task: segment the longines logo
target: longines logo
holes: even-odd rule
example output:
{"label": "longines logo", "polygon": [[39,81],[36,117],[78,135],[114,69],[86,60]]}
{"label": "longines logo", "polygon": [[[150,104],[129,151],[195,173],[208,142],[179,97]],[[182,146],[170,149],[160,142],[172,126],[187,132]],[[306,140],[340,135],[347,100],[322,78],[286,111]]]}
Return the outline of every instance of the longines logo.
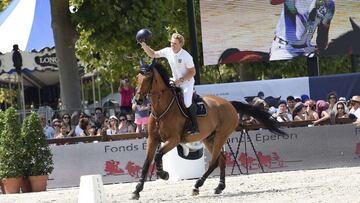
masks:
{"label": "longines logo", "polygon": [[37,64],[41,66],[50,66],[57,67],[57,60],[56,53],[53,53],[53,54],[40,56],[36,56],[35,59],[36,64]]}

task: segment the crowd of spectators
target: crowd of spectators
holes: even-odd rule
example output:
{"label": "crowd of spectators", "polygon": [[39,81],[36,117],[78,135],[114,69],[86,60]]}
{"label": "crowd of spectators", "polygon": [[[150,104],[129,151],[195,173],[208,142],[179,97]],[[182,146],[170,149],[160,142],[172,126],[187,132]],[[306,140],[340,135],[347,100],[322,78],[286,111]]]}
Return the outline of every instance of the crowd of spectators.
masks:
{"label": "crowd of spectators", "polygon": [[40,118],[43,129],[45,134],[48,139],[58,138],[79,137],[85,136],[114,135],[137,132],[138,133],[147,131],[147,124],[150,113],[150,100],[145,100],[143,104],[139,105],[133,100],[134,88],[130,85],[129,80],[126,78],[120,81],[119,89],[118,90],[121,96],[118,111],[114,109],[108,110],[110,109],[99,107],[95,108],[93,112],[89,111],[85,112],[81,111],[76,111],[71,114],[67,113],[53,113],[51,109],[46,108],[40,109],[38,113]]}
{"label": "crowd of spectators", "polygon": [[[360,96],[354,96],[348,100],[344,97],[338,97],[336,92],[331,91],[327,96],[326,100],[315,100],[310,98],[306,95],[299,96],[289,96],[284,100],[279,100],[270,104],[266,102],[264,98],[259,97],[255,97],[250,103],[268,112],[279,122],[302,121],[311,121],[313,126],[317,126],[327,122],[328,123],[335,124],[337,118],[349,118],[358,123],[360,123]],[[242,119],[248,124],[257,123],[255,119],[246,117]]]}

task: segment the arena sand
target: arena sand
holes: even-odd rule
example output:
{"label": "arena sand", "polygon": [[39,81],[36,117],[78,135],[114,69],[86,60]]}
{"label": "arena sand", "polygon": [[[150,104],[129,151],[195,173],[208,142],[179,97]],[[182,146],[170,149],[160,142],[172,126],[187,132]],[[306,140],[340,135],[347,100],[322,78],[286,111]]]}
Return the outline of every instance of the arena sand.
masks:
{"label": "arena sand", "polygon": [[[107,185],[104,186],[107,202],[192,202],[222,202],[226,203],[233,202],[301,202],[360,202],[360,167],[353,167],[349,168],[340,168],[283,172],[255,174],[251,175],[228,176],[226,180],[226,188],[221,195],[213,195],[213,189],[217,186],[218,178],[211,178],[206,181],[203,187],[200,187],[200,196],[192,196],[191,193],[195,180],[171,181],[156,180],[158,181],[147,182],[139,200],[130,200],[131,194],[135,187],[136,183],[130,183]],[[36,202],[43,203],[47,203],[62,202],[66,203],[77,202],[78,196],[79,188],[64,188],[45,192],[5,195],[0,195],[0,203],[6,203],[21,202],[28,203]]]}

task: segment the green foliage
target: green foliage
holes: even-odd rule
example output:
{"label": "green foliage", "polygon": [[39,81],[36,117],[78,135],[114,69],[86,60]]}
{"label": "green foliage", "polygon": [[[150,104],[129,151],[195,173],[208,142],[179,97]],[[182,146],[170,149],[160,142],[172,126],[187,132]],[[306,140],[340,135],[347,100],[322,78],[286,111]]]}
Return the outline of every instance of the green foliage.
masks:
{"label": "green foliage", "polygon": [[4,10],[8,5],[11,1],[12,0],[1,0],[0,3],[0,12]]}
{"label": "green foliage", "polygon": [[0,138],[0,178],[23,177],[23,171],[25,160],[25,152],[21,135],[20,126],[21,126],[18,115],[15,109],[12,107],[5,111],[3,118],[1,122],[3,125]]}
{"label": "green foliage", "polygon": [[48,175],[54,170],[53,165],[52,154],[50,148],[48,144],[39,119],[37,114],[33,111],[29,116],[25,118],[21,131],[24,142],[24,148],[26,152],[26,159],[27,159],[25,168],[24,168],[26,172],[26,176]]}
{"label": "green foliage", "polygon": [[[145,57],[145,54],[135,40],[135,36],[138,30],[142,28],[149,28],[153,33],[153,38],[147,43],[156,50],[169,45],[170,33],[177,31],[183,34],[188,39],[186,7],[186,1],[164,0],[155,0],[151,1],[141,0],[137,1],[109,0],[95,0],[91,1],[75,0],[71,0],[70,3],[78,7],[78,11],[72,15],[73,22],[77,25],[77,29],[79,34],[79,38],[76,44],[78,58],[82,61],[87,73],[95,69],[101,70],[102,80],[113,83],[124,77],[134,78],[138,71],[138,62],[141,57]],[[190,46],[188,42],[185,46]]]}

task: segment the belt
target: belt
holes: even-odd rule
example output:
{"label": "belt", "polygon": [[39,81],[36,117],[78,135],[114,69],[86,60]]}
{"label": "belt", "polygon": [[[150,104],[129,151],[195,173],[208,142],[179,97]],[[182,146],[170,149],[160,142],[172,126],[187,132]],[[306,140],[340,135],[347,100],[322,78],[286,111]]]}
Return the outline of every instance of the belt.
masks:
{"label": "belt", "polygon": [[[281,38],[277,36],[274,37],[274,41],[275,41],[279,43],[284,45],[288,45],[289,43],[288,41]],[[309,46],[305,44],[301,45],[289,44],[294,48],[298,48],[298,49],[307,47]]]}

